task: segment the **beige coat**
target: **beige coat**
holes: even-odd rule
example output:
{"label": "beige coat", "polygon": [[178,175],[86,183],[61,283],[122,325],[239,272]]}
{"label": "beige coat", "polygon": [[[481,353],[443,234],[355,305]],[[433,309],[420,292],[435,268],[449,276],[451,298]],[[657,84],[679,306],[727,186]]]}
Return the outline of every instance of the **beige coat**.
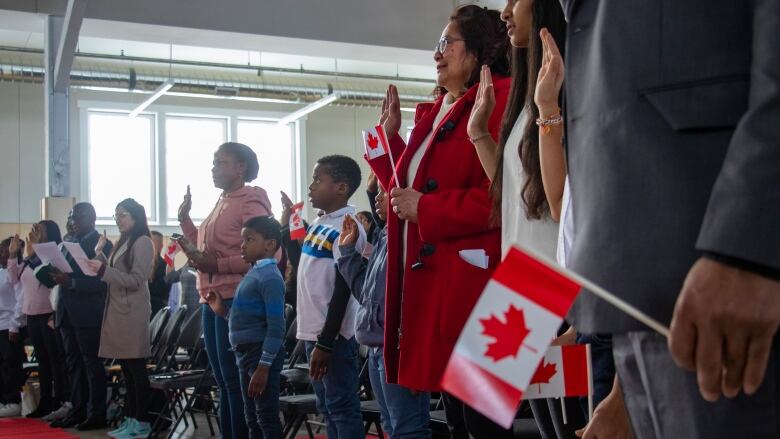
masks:
{"label": "beige coat", "polygon": [[150,356],[150,344],[149,325],[151,310],[148,282],[153,269],[154,251],[150,237],[142,236],[137,239],[130,250],[132,252],[129,258],[125,258],[125,254],[128,250],[126,242],[119,248],[113,258],[113,263],[106,267],[102,280],[108,284],[108,291],[102,324],[99,355],[103,358],[125,359],[146,358]]}

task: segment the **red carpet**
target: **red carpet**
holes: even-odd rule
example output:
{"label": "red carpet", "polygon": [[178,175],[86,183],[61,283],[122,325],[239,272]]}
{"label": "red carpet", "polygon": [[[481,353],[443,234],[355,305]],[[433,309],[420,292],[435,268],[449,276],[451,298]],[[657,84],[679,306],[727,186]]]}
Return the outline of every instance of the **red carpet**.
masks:
{"label": "red carpet", "polygon": [[0,438],[29,439],[65,439],[78,438],[78,436],[73,435],[62,430],[49,427],[48,424],[36,419],[16,418],[10,419],[0,419]]}

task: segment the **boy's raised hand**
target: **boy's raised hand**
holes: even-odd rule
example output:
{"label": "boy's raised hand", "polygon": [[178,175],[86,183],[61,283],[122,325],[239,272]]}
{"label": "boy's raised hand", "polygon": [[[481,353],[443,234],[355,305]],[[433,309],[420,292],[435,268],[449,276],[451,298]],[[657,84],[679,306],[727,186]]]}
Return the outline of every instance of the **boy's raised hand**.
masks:
{"label": "boy's raised hand", "polygon": [[269,372],[269,367],[260,363],[256,368],[254,372],[251,377],[248,389],[248,396],[253,399],[259,398],[265,390],[267,384]]}
{"label": "boy's raised hand", "polygon": [[342,225],[342,229],[340,234],[338,244],[341,246],[355,246],[359,237],[359,232],[357,224],[355,220],[351,216],[347,215],[344,220]]}

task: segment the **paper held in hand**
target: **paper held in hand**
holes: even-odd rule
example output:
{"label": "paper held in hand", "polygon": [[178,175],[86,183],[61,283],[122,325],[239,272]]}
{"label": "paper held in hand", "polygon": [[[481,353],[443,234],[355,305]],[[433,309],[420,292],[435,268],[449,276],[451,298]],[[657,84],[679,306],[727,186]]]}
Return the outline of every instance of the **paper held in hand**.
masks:
{"label": "paper held in hand", "polygon": [[53,242],[45,242],[31,245],[36,254],[43,264],[50,264],[62,272],[67,273],[72,273],[72,270],[69,263],[68,263],[59,246]]}
{"label": "paper held in hand", "polygon": [[96,276],[97,273],[87,262],[89,259],[81,247],[79,243],[66,242],[61,243],[65,248],[71,255],[83,273],[89,276]]}

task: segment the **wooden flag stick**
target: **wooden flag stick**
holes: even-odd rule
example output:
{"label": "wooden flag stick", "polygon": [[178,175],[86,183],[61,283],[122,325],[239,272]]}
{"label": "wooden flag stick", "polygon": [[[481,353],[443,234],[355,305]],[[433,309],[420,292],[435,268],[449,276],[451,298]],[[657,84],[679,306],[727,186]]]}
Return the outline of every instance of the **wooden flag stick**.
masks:
{"label": "wooden flag stick", "polygon": [[669,328],[628,303],[612,294],[601,287],[572,271],[564,268],[535,251],[529,249],[515,244],[520,250],[531,255],[538,260],[553,270],[563,275],[572,279],[593,294],[604,300],[635,319],[646,325],[668,339],[670,335]]}
{"label": "wooden flag stick", "polygon": [[561,408],[562,412],[562,416],[563,424],[566,425],[568,424],[566,408],[565,403],[565,397],[560,397]]}

